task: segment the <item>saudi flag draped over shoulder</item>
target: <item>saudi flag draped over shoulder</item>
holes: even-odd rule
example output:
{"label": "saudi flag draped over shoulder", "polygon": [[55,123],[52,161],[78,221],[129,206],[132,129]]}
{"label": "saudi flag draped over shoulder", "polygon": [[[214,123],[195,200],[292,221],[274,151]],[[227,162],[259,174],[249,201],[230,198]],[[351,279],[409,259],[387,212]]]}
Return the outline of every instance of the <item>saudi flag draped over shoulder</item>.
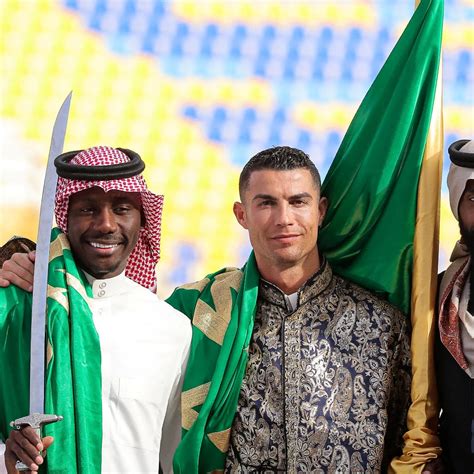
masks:
{"label": "saudi flag draped over shoulder", "polygon": [[[436,99],[441,47],[443,4],[441,0],[424,0],[419,6],[357,111],[325,180],[322,193],[329,198],[330,208],[320,235],[319,245],[330,261],[336,272],[368,288],[381,293],[406,313],[410,313],[410,299],[414,260],[427,266],[428,275],[433,273],[435,260],[437,205],[439,198],[439,151],[429,154],[430,126]],[[243,270],[226,270],[210,275],[203,281],[176,289],[168,301],[193,319],[193,339],[183,391],[183,438],[174,457],[174,472],[181,473],[220,471],[224,468],[230,433],[246,363],[248,342],[252,331],[258,286],[258,274],[252,254]],[[413,435],[412,446],[408,440],[403,460],[393,468],[400,472],[416,472],[436,450],[436,439],[425,426],[435,418],[435,407],[429,405],[428,400],[433,388],[423,377],[432,373],[432,355],[428,349],[426,358],[413,358],[419,375],[412,391],[416,414],[409,415],[409,427]],[[421,336],[421,348],[428,342],[433,327],[428,321],[432,314],[432,306],[421,317],[426,324],[414,325]],[[425,250],[431,252],[429,259],[413,256],[417,237],[423,236],[418,227],[425,222]],[[431,185],[431,193],[424,188],[428,212],[419,202],[422,181]],[[428,293],[422,297],[428,306],[433,299],[433,288],[427,281]],[[434,169],[432,181],[423,171],[429,165]]]}
{"label": "saudi flag draped over shoulder", "polygon": [[[92,295],[90,286],[82,272],[78,269],[72,256],[67,238],[59,229],[53,229],[52,234],[48,276],[47,359],[45,375],[45,413],[63,415],[63,421],[44,426],[43,434],[53,436],[56,440],[48,450],[46,468],[42,467],[43,472],[63,474],[70,473],[97,474],[101,472],[102,424],[100,357],[99,339],[93,323],[88,301]],[[0,288],[0,390],[0,439],[8,437],[10,421],[25,416],[29,413],[29,360],[31,316],[31,295],[11,285],[7,288]]]}

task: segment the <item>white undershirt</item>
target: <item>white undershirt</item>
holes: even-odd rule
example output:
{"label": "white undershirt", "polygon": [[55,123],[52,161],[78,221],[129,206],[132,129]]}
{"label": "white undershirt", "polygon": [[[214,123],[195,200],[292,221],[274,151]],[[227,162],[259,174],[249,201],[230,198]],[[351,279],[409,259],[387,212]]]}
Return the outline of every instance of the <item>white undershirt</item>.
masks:
{"label": "white undershirt", "polygon": [[147,290],[122,275],[110,279],[98,280],[89,277],[92,284],[93,298],[90,302],[95,326],[100,339],[102,363],[102,421],[103,433],[102,456],[102,473],[158,473],[160,461],[165,473],[171,472],[173,455],[181,435],[180,395],[191,339],[191,326],[188,318]]}
{"label": "white undershirt", "polygon": [[291,311],[295,311],[297,309],[298,305],[298,292],[295,292],[287,296],[285,293],[285,298]]}

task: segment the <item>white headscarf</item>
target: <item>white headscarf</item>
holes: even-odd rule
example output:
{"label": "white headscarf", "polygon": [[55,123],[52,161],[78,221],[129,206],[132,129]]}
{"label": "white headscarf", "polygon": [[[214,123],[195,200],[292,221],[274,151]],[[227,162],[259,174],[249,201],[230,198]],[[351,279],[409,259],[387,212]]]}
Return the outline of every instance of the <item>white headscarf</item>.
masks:
{"label": "white headscarf", "polygon": [[[459,203],[466,186],[467,181],[470,179],[474,179],[474,168],[470,168],[459,166],[453,163],[451,163],[447,179],[447,183],[449,191],[449,196],[451,209],[456,219],[459,220],[458,211]],[[461,152],[470,154],[474,154],[474,141],[470,140],[462,146],[459,150]]]}

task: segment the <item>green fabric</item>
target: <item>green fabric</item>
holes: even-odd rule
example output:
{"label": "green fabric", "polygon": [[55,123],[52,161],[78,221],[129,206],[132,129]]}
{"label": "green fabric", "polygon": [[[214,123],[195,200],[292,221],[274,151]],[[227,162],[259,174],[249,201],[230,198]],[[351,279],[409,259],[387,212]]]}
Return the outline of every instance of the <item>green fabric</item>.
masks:
{"label": "green fabric", "polygon": [[[222,346],[213,341],[194,325],[190,355],[184,384],[183,392],[211,381],[210,390],[203,405],[196,408],[200,415],[190,430],[183,433],[183,439],[178,448],[174,460],[174,473],[185,473],[207,472],[224,467],[225,455],[209,439],[208,434],[223,431],[230,428],[236,409],[241,384],[244,374],[248,357],[247,348],[252,334],[258,287],[259,277],[253,253],[242,271],[234,269],[227,273],[239,272],[241,281],[239,292],[231,288],[225,295],[232,300],[231,317]],[[216,305],[212,293],[217,277],[227,271],[222,270],[206,277],[205,287],[202,291],[177,288],[167,301],[176,308],[192,318],[198,299],[206,303],[215,311]]]}
{"label": "green fabric", "polygon": [[[322,192],[330,201],[329,212],[320,233],[319,248],[327,257],[335,272],[368,288],[381,293],[408,314],[409,306],[418,180],[433,107],[440,59],[443,7],[442,0],[423,0],[367,94],[352,122],[323,184]],[[195,409],[200,413],[190,431],[185,430],[174,459],[176,473],[208,472],[224,468],[225,455],[212,444],[208,435],[231,427],[247,360],[246,352],[252,329],[258,288],[258,275],[253,254],[244,268],[244,279],[238,292],[229,291],[226,297],[233,300],[232,317],[222,346],[217,345],[197,328],[193,326],[193,339],[183,393],[211,381],[209,393],[203,404]],[[209,276],[201,289],[178,288],[167,301],[193,319],[201,300],[215,308],[216,304],[211,295],[217,273]]]}
{"label": "green fabric", "polygon": [[[48,280],[49,287],[47,304],[48,308],[47,329],[48,353],[53,355],[47,363],[45,393],[45,412],[62,415],[64,420],[44,427],[43,434],[54,436],[55,441],[48,450],[47,463],[44,472],[53,473],[101,473],[102,424],[100,358],[99,339],[92,320],[92,314],[84,295],[92,296],[90,286],[84,275],[76,266],[64,235],[59,229],[52,229],[52,257],[49,265]],[[0,289],[0,386],[0,438],[5,440],[10,431],[9,421],[29,414],[29,373],[31,310],[31,294],[12,286]]]}
{"label": "green fabric", "polygon": [[319,248],[327,257],[335,272],[365,287],[380,293],[405,313],[409,313],[411,280],[418,183],[424,150],[430,124],[434,101],[440,60],[443,14],[443,0],[421,1],[404,32],[367,94],[354,117],[322,186],[322,194],[329,198],[329,209],[319,236]]}

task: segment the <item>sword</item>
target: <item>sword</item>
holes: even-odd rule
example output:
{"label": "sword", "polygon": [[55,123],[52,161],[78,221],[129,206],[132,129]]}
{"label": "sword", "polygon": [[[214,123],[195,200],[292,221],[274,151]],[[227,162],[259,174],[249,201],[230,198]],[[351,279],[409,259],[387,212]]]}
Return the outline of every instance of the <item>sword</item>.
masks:
{"label": "sword", "polygon": [[[30,415],[11,422],[10,425],[18,429],[27,426],[32,426],[41,438],[41,425],[62,420],[62,416],[42,414],[44,410],[45,334],[48,269],[50,245],[50,237],[54,212],[54,204],[57,181],[57,175],[54,165],[54,159],[63,152],[63,148],[72,94],[72,90],[64,101],[58,113],[54,124],[43,187],[38,230],[35,265],[33,285],[31,331],[30,372]],[[21,471],[30,469],[18,460],[15,468]]]}

